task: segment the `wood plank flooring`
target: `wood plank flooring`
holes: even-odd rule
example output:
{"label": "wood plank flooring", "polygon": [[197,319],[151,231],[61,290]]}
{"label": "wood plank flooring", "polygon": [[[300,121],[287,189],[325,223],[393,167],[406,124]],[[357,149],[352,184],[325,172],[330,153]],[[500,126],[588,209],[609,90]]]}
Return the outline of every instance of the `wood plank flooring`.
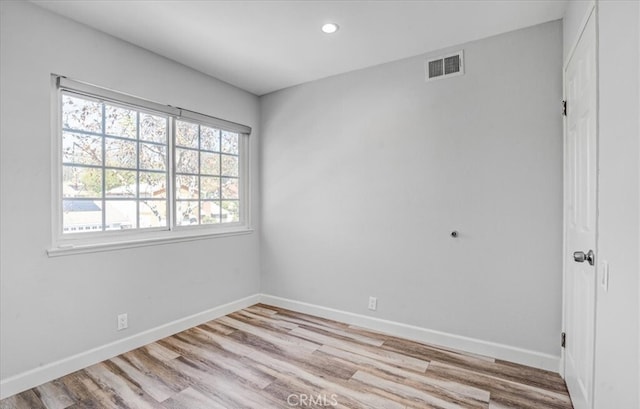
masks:
{"label": "wood plank flooring", "polygon": [[56,409],[103,408],[214,409],[356,408],[387,409],[430,408],[449,409],[508,409],[572,408],[564,382],[557,374],[490,358],[448,350],[266,305],[259,304],[158,341],[0,401],[0,408]]}

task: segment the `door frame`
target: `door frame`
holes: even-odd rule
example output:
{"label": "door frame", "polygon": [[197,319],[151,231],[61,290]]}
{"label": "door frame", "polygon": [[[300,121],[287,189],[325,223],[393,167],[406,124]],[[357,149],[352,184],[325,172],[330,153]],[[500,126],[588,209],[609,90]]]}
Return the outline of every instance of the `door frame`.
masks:
{"label": "door frame", "polygon": [[[567,90],[566,71],[590,18],[593,16],[595,25],[595,66],[596,82],[595,86],[596,100],[595,116],[596,126],[596,172],[598,172],[599,154],[599,93],[598,34],[599,30],[598,25],[598,13],[597,0],[592,0],[588,6],[582,19],[576,36],[573,40],[570,50],[563,64],[563,100],[566,100]],[[566,285],[567,267],[569,254],[569,250],[567,244],[567,232],[568,228],[567,211],[568,196],[567,185],[568,176],[567,167],[568,163],[567,156],[567,122],[566,115],[563,119],[563,229],[562,290],[562,332],[566,332],[567,290]],[[596,219],[595,228],[596,238],[594,251],[597,256],[598,231],[598,175],[596,175]],[[565,349],[561,347],[560,365],[559,372],[562,378],[565,379]],[[597,312],[597,289],[599,273],[598,260],[596,255],[596,264],[595,268],[596,278],[596,290],[594,296],[594,304],[595,312]],[[597,330],[597,314],[594,314],[594,355],[595,355],[595,334]],[[595,386],[595,356],[594,356],[593,377],[593,382]]]}

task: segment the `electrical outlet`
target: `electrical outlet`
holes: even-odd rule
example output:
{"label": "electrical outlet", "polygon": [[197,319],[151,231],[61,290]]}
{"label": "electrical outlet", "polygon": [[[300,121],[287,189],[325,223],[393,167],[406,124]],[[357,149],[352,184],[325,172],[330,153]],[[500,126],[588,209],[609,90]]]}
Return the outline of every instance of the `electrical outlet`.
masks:
{"label": "electrical outlet", "polygon": [[369,297],[368,309],[371,310],[375,311],[377,308],[377,298],[372,296]]}
{"label": "electrical outlet", "polygon": [[124,329],[128,328],[128,314],[126,313],[122,313],[124,314],[119,314],[117,317],[117,327],[118,331],[124,330]]}

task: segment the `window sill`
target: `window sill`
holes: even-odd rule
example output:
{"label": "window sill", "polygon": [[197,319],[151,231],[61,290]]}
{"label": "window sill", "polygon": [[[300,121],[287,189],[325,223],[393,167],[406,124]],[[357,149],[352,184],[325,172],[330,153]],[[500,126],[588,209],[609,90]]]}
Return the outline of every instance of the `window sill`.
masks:
{"label": "window sill", "polygon": [[167,237],[158,237],[138,239],[119,240],[115,241],[86,244],[62,244],[57,247],[48,249],[47,253],[49,257],[53,257],[100,252],[151,246],[200,240],[249,234],[255,231],[250,228],[242,228],[242,229],[196,234],[182,235]]}

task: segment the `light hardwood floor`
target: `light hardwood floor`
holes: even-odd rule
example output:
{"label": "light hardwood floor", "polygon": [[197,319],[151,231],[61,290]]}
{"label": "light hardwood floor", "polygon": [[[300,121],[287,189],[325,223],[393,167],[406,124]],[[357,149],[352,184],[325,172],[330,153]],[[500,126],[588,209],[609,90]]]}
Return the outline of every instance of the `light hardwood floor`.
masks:
{"label": "light hardwood floor", "polygon": [[341,323],[264,305],[256,305],[177,334],[0,401],[0,408],[56,409],[75,408],[244,409],[328,408],[452,408],[528,409],[572,408],[564,382],[557,374],[490,358],[452,351],[354,327]]}

